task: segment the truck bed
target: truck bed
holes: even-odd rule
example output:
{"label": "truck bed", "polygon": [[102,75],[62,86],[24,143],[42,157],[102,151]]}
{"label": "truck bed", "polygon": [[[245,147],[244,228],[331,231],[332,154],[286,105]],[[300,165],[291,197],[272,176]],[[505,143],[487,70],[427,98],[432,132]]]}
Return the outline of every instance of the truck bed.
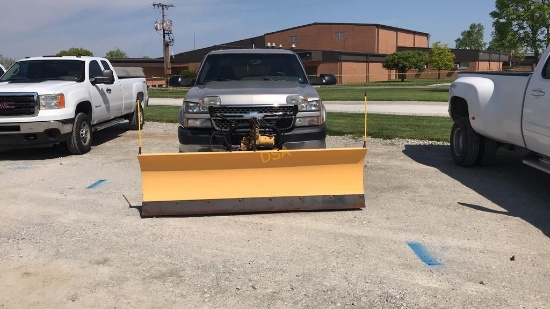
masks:
{"label": "truck bed", "polygon": [[508,76],[529,76],[534,72],[530,71],[520,71],[522,72],[516,71],[508,71],[504,72],[500,71],[467,71],[458,73],[459,77],[468,75],[487,75]]}

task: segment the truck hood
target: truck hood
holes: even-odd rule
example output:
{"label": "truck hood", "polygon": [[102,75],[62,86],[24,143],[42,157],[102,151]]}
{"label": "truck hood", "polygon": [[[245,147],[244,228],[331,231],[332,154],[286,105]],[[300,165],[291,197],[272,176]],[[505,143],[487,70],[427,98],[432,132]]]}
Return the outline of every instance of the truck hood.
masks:
{"label": "truck hood", "polygon": [[309,84],[302,84],[292,81],[274,81],[252,80],[246,81],[215,81],[207,84],[194,87],[189,90],[185,99],[187,101],[196,102],[200,99],[207,96],[220,96],[222,105],[234,105],[241,104],[245,105],[252,104],[258,105],[271,104],[286,104],[286,98],[290,95],[300,95],[307,98],[309,101],[314,100],[319,100],[319,96],[315,89]]}
{"label": "truck hood", "polygon": [[10,82],[0,82],[0,92],[35,92],[39,94],[52,94],[56,93],[61,92],[64,87],[76,84],[76,82],[72,81],[49,80],[49,81],[38,82],[34,83]]}

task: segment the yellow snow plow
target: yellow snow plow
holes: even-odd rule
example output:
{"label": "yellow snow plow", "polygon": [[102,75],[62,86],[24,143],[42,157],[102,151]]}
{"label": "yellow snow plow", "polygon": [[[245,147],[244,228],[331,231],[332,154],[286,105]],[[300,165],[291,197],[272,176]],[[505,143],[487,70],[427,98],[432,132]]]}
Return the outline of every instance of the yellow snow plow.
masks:
{"label": "yellow snow plow", "polygon": [[277,144],[277,137],[260,131],[252,118],[248,134],[242,138],[240,148],[235,151],[220,152],[164,153],[141,154],[141,135],[139,161],[141,169],[143,202],[141,213],[142,217],[203,215],[218,214],[296,211],[360,209],[365,207],[363,179],[364,160],[366,153],[366,111],[365,113],[365,138],[362,148],[308,149],[296,150],[274,147],[269,150],[258,150]]}

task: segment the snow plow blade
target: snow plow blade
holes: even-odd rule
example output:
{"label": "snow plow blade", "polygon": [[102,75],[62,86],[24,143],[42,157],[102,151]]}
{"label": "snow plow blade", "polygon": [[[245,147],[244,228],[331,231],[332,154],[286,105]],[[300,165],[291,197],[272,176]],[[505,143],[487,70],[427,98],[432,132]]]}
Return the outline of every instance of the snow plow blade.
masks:
{"label": "snow plow blade", "polygon": [[141,213],[142,217],[203,215],[220,214],[319,210],[358,209],[365,207],[363,180],[364,159],[366,152],[366,148],[340,148],[336,149],[320,149],[222,152],[143,154],[137,155],[141,168],[143,201]]}

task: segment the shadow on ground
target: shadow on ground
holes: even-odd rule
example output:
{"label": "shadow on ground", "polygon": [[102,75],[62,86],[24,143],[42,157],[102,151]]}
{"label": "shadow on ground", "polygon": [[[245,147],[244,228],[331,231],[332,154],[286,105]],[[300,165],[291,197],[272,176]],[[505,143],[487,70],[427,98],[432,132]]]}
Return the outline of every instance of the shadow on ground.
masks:
{"label": "shadow on ground", "polygon": [[[0,160],[39,160],[54,159],[71,155],[68,151],[65,144],[61,143],[53,146],[28,148],[10,149],[0,149]],[[125,122],[93,133],[92,150],[90,151],[94,151],[93,148],[108,142],[117,138],[128,131],[128,123]]]}
{"label": "shadow on ground", "polygon": [[499,149],[495,163],[488,167],[479,167],[465,168],[455,165],[451,157],[449,146],[439,145],[406,145],[403,153],[420,164],[436,168],[504,209],[506,211],[496,211],[480,205],[471,204],[466,200],[457,200],[457,204],[477,210],[521,218],[542,231],[546,236],[550,238],[550,175],[527,166],[522,163],[522,158],[526,153],[519,151],[512,151],[505,149]]}

